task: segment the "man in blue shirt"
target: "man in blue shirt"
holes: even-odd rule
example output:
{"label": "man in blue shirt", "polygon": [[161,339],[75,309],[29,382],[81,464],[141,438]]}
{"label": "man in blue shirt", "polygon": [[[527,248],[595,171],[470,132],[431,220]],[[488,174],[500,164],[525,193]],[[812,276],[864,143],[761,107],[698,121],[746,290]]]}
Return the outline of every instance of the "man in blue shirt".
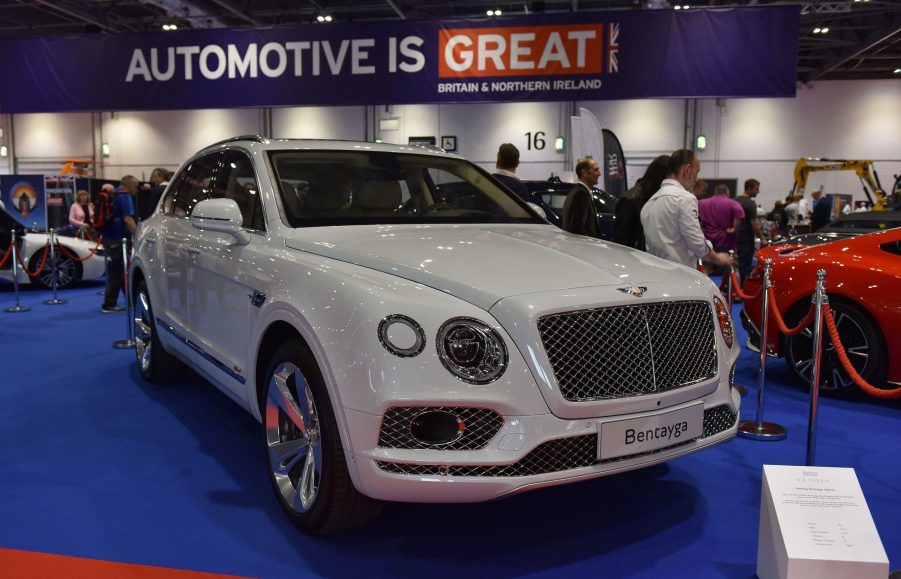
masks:
{"label": "man in blue shirt", "polygon": [[[130,240],[136,229],[134,198],[138,188],[139,182],[137,178],[131,175],[127,175],[121,178],[120,185],[113,197],[112,218],[108,224],[99,232],[103,235],[104,245],[108,258],[108,264],[106,285],[101,312],[108,313],[123,311],[123,307],[117,305],[117,298],[120,291],[125,291],[125,269],[126,265],[123,258],[122,243],[123,238],[130,246]],[[126,293],[125,300],[129,299]]]}

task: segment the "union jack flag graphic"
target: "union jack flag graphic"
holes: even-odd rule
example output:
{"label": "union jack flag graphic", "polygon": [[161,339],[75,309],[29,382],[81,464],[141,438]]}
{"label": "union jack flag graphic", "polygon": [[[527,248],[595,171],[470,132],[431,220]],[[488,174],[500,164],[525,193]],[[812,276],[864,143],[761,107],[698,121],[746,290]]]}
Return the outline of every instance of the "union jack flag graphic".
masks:
{"label": "union jack flag graphic", "polygon": [[608,56],[607,61],[607,73],[614,73],[619,71],[618,58],[619,46],[618,42],[619,28],[620,27],[619,23],[610,23],[609,28],[607,52]]}

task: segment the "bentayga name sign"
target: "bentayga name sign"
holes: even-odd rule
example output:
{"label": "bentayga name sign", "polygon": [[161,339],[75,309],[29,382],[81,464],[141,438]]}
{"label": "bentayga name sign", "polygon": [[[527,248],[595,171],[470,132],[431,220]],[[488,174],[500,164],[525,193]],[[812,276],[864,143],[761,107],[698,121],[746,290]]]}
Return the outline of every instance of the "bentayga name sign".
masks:
{"label": "bentayga name sign", "polygon": [[228,29],[122,35],[98,35],[0,40],[0,59],[4,80],[0,85],[0,113],[84,110],[134,110],[308,105],[355,105],[526,100],[540,101],[686,97],[794,97],[799,10],[796,5],[689,11],[596,12],[483,20],[373,22],[262,29]]}

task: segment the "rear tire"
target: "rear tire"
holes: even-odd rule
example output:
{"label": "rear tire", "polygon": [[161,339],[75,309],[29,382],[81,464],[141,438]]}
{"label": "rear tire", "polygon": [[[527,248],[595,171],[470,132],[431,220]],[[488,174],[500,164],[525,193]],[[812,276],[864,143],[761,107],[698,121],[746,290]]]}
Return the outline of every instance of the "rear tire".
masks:
{"label": "rear tire", "polygon": [[174,378],[177,371],[181,366],[179,361],[163,349],[159,339],[146,282],[141,281],[134,295],[134,329],[136,358],[139,370],[143,378],[152,383],[162,383],[170,381]]}
{"label": "rear tire", "polygon": [[[886,348],[879,327],[863,309],[853,303],[837,298],[832,298],[829,305],[833,313],[841,341],[855,370],[869,383],[880,388],[885,385],[887,366]],[[821,363],[820,370],[820,392],[826,396],[838,398],[856,398],[863,394],[841,365],[824,319]],[[813,340],[813,328],[809,328],[797,335],[785,338],[783,349],[788,365],[803,384],[809,385],[813,368],[812,358]],[[795,306],[785,322],[792,328],[802,321],[808,309]],[[803,299],[803,305],[809,307],[809,302]]]}
{"label": "rear tire", "polygon": [[290,342],[280,346],[271,357],[266,373],[266,383],[262,401],[263,422],[262,431],[269,469],[269,477],[281,507],[294,524],[310,534],[325,534],[365,523],[377,516],[383,504],[358,493],[350,479],[334,413],[325,384],[312,353],[302,343]]}

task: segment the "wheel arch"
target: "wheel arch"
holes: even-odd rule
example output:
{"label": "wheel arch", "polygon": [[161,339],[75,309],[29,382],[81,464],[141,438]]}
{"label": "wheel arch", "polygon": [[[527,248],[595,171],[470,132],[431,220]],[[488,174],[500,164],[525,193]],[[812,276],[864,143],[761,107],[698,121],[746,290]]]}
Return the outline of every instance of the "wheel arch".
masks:
{"label": "wheel arch", "polygon": [[[279,344],[295,340],[308,350],[315,361],[330,399],[335,418],[348,472],[357,489],[361,487],[349,429],[340,396],[334,383],[334,379],[324,358],[324,354],[317,343],[312,343],[294,323],[283,318],[278,318],[271,321],[260,334],[255,354],[253,395],[255,399],[254,414],[258,420],[263,421],[265,388],[267,384],[266,371],[269,365],[271,353],[275,351]],[[303,320],[293,320],[301,325]],[[292,310],[289,315],[298,315]]]}

